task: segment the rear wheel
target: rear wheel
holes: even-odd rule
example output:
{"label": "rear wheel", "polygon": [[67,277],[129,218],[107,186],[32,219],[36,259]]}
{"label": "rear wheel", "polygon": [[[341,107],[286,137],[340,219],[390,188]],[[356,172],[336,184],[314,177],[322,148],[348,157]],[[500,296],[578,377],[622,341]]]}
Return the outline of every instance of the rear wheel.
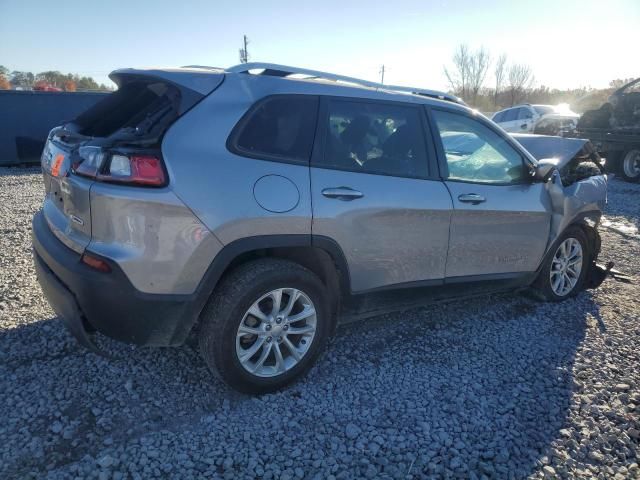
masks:
{"label": "rear wheel", "polygon": [[623,178],[628,181],[632,182],[636,182],[640,181],[640,149],[632,149],[625,153],[622,157],[622,162],[620,170]]}
{"label": "rear wheel", "polygon": [[312,365],[326,343],[330,322],[325,288],[319,279],[309,270],[293,262],[277,259],[264,259],[242,265],[228,275],[217,288],[204,311],[200,339],[201,353],[209,367],[216,370],[226,382],[234,388],[247,393],[267,393],[283,387],[303,375]]}
{"label": "rear wheel", "polygon": [[552,254],[548,255],[533,286],[547,301],[562,301],[577,294],[583,288],[589,264],[591,260],[591,254],[587,238],[583,231],[576,227],[569,227],[555,243],[551,250]]}

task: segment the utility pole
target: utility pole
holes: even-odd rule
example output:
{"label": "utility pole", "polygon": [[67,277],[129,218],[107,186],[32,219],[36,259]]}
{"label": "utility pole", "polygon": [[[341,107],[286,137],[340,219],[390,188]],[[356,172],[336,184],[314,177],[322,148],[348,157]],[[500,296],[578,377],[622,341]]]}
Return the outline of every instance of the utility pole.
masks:
{"label": "utility pole", "polygon": [[243,35],[243,46],[244,47],[239,50],[240,62],[243,63],[248,63],[249,56],[248,49],[248,45],[249,41],[246,35]]}
{"label": "utility pole", "polygon": [[385,84],[384,83],[385,65],[383,64],[379,72],[381,75],[381,84]]}

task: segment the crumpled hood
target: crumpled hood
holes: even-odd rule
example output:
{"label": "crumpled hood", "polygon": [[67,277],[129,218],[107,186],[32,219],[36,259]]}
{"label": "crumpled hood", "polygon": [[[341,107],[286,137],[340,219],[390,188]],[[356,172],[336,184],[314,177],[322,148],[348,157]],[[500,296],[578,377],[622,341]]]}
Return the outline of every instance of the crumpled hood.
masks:
{"label": "crumpled hood", "polygon": [[[547,163],[554,163],[559,170],[566,165],[580,153],[590,153],[593,148],[588,139],[578,139],[553,136],[526,134],[513,134],[512,137],[516,139],[524,148],[532,154],[535,159],[539,161],[543,160]],[[586,148],[587,152],[583,152]]]}

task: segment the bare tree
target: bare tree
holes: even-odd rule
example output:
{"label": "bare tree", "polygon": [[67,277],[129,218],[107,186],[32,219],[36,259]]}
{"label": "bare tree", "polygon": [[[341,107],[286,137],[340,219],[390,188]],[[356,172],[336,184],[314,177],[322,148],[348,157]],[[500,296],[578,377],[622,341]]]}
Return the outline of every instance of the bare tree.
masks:
{"label": "bare tree", "polygon": [[489,52],[482,47],[473,53],[466,44],[460,44],[455,51],[452,60],[452,65],[450,68],[444,67],[444,72],[450,85],[451,90],[457,95],[474,104],[484,83],[491,60]]}
{"label": "bare tree", "polygon": [[488,51],[483,48],[485,47],[480,47],[480,49],[470,55],[469,60],[469,88],[471,96],[471,103],[476,106],[478,94],[484,83],[489,66],[491,62],[491,57]]}
{"label": "bare tree", "polygon": [[504,83],[505,77],[506,63],[507,57],[504,53],[500,55],[497,61],[494,69],[495,83],[494,102],[494,106],[497,107],[499,95]]}
{"label": "bare tree", "polygon": [[526,89],[530,88],[534,80],[534,77],[531,69],[528,65],[522,64],[512,64],[508,70],[508,90],[510,95],[511,105],[512,107],[522,96]]}
{"label": "bare tree", "polygon": [[453,92],[464,99],[468,98],[469,81],[470,53],[467,44],[460,44],[455,51],[452,59],[453,63],[453,66],[450,71],[445,65],[444,72],[447,79]]}

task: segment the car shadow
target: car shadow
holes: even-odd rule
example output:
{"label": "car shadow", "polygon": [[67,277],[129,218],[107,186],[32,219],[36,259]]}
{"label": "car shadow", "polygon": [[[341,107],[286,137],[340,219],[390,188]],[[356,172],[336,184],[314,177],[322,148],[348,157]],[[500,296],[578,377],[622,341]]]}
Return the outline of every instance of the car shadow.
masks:
{"label": "car shadow", "polygon": [[[324,456],[335,455],[334,437],[352,446],[349,456],[337,461],[338,468],[358,473],[364,459],[387,474],[393,469],[415,475],[479,475],[522,478],[541,468],[567,417],[573,393],[581,386],[573,376],[574,356],[584,338],[588,322],[599,318],[598,307],[588,291],[563,304],[541,304],[517,295],[501,295],[461,302],[445,303],[382,316],[340,327],[329,348],[305,379],[281,392],[256,398],[234,392],[207,370],[196,349],[189,345],[177,348],[135,348],[101,337],[100,344],[115,358],[107,359],[81,349],[56,317],[0,331],[0,368],[6,387],[0,393],[0,404],[22,409],[25,421],[0,428],[0,442],[19,446],[15,455],[0,462],[0,477],[22,477],[28,472],[66,471],[72,464],[87,462],[118,446],[123,448],[165,431],[184,438],[209,438],[211,425],[217,425],[215,444],[238,443],[237,437],[249,418],[265,422],[273,408],[293,411],[289,419],[303,438],[315,438],[314,449]],[[374,442],[364,434],[356,438],[344,436],[346,424],[356,424],[361,432],[373,432],[383,440]],[[289,440],[278,434],[270,440],[275,450],[287,448]],[[321,408],[306,412],[304,406],[321,400]]]}

